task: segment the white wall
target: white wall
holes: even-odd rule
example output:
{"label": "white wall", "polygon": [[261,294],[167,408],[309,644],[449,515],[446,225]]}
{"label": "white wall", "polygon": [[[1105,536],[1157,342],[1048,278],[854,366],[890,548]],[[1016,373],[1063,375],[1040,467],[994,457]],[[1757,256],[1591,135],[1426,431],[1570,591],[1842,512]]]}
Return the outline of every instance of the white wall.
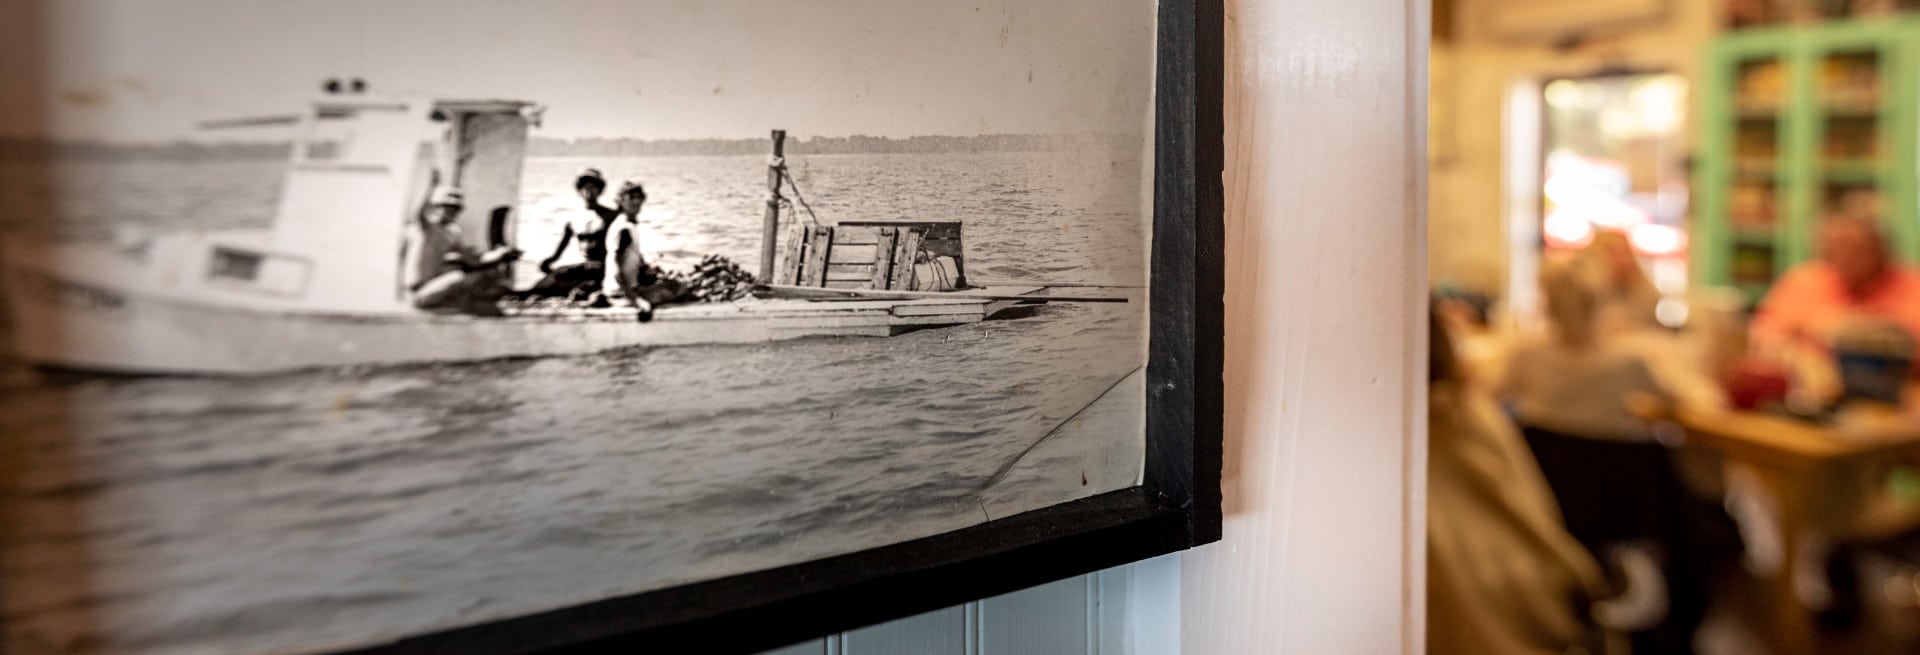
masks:
{"label": "white wall", "polygon": [[[1127,593],[1118,597],[1090,592],[1085,577],[879,627],[892,641],[862,638],[861,631],[799,646],[783,655],[961,654],[1289,655],[1415,653],[1423,651],[1425,423],[1425,181],[1427,0],[1228,0],[1227,39],[1226,539],[1194,551],[1097,574],[1128,579]],[[965,632],[1011,612],[1027,616],[1016,625],[985,628],[1004,637]]]}
{"label": "white wall", "polygon": [[1226,540],[1183,556],[1183,652],[1196,655],[1420,653],[1423,639],[1425,424],[1425,72],[1429,21],[1427,0],[1230,0],[1227,47],[1227,197]]}

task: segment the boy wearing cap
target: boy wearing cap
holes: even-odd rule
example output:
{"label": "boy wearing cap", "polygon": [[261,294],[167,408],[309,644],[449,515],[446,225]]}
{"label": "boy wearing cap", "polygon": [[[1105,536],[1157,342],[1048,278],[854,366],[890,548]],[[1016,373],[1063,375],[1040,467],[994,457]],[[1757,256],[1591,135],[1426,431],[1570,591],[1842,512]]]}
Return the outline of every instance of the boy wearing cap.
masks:
{"label": "boy wearing cap", "polygon": [[500,315],[496,302],[509,291],[506,267],[521,254],[517,250],[505,247],[483,253],[464,243],[457,221],[463,206],[463,196],[458,188],[435,186],[422,206],[409,230],[403,266],[403,282],[413,306],[420,309],[461,311],[481,315]]}
{"label": "boy wearing cap", "polygon": [[[531,287],[525,295],[539,297],[567,297],[599,291],[604,274],[604,263],[607,256],[607,228],[619,215],[618,210],[601,204],[600,200],[607,183],[599,170],[589,167],[576,178],[575,189],[584,202],[584,208],[576,211],[564,222],[562,235],[553,253],[540,263],[540,270],[547,275]],[[555,263],[563,256],[569,244],[577,241],[582,262],[555,268]]]}
{"label": "boy wearing cap", "polygon": [[654,305],[678,295],[681,290],[680,284],[671,280],[661,280],[647,263],[641,251],[637,220],[647,198],[644,188],[636,182],[625,182],[617,195],[618,217],[608,230],[609,253],[606,268],[605,294],[596,298],[596,305],[623,300],[638,311],[638,318],[642,321],[651,320]]}

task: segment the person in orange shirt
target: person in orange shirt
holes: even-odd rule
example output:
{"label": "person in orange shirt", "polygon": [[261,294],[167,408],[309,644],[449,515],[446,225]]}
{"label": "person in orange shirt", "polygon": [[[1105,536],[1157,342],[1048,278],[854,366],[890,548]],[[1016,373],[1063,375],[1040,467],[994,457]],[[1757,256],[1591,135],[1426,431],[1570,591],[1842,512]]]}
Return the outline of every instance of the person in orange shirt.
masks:
{"label": "person in orange shirt", "polygon": [[1920,340],[1920,272],[1893,262],[1884,236],[1873,220],[1849,217],[1828,219],[1821,228],[1818,260],[1796,266],[1776,281],[1760,305],[1751,327],[1753,342],[1760,347],[1809,348],[1827,352],[1836,333],[1850,322],[1863,318],[1891,323]]}

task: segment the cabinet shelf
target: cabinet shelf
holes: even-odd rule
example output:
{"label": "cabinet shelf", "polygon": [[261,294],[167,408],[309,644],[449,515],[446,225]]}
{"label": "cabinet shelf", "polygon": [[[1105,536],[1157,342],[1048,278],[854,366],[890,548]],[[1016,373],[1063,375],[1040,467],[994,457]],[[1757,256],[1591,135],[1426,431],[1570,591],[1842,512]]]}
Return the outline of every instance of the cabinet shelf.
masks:
{"label": "cabinet shelf", "polygon": [[1870,103],[1863,104],[1847,103],[1827,103],[1822,106],[1821,113],[1829,118],[1850,119],[1873,119],[1878,118],[1880,111],[1877,100]]}
{"label": "cabinet shelf", "polygon": [[1729,232],[1732,240],[1742,245],[1771,247],[1776,237],[1775,231],[1771,227],[1749,226],[1736,226]]}
{"label": "cabinet shelf", "polygon": [[1780,272],[1816,256],[1816,229],[1823,215],[1856,201],[1880,215],[1897,257],[1920,264],[1920,77],[1920,15],[1872,21],[1840,21],[1733,32],[1720,36],[1709,47],[1699,86],[1698,145],[1693,193],[1692,267],[1703,284],[1738,288],[1756,301]]}
{"label": "cabinet shelf", "polygon": [[1881,177],[1881,169],[1877,163],[1869,160],[1829,160],[1822,170],[1823,178],[1830,182],[1852,183],[1859,184],[1873,184],[1879,181]]}

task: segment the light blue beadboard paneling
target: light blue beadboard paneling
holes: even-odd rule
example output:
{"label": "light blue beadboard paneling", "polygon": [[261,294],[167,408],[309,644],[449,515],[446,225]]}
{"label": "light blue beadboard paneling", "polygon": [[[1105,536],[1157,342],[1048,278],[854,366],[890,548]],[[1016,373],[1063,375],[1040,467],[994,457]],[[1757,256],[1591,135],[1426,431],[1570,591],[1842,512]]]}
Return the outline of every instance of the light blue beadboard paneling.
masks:
{"label": "light blue beadboard paneling", "polygon": [[970,604],[948,608],[845,633],[842,637],[842,655],[896,655],[908,653],[930,655],[969,655]]}
{"label": "light blue beadboard paneling", "polygon": [[1088,652],[1097,655],[1126,655],[1128,599],[1131,593],[1133,576],[1127,566],[1098,572],[1088,576],[1092,602],[1092,644]]}
{"label": "light blue beadboard paneling", "polygon": [[1097,655],[1179,655],[1179,557],[1170,555],[1104,571],[786,647],[762,655]]}
{"label": "light blue beadboard paneling", "polygon": [[1101,655],[1179,655],[1181,651],[1182,614],[1181,609],[1181,554],[1175,553],[1100,572],[1110,580],[1118,579],[1124,582],[1103,583],[1101,589],[1103,642],[1100,651]]}
{"label": "light blue beadboard paneling", "polygon": [[1095,585],[1093,576],[1080,576],[980,601],[980,655],[1095,655],[1091,648],[1095,641],[1094,619],[1098,605],[1092,592]]}
{"label": "light blue beadboard paneling", "polygon": [[762,653],[762,655],[835,655],[829,651],[827,639],[817,639]]}

